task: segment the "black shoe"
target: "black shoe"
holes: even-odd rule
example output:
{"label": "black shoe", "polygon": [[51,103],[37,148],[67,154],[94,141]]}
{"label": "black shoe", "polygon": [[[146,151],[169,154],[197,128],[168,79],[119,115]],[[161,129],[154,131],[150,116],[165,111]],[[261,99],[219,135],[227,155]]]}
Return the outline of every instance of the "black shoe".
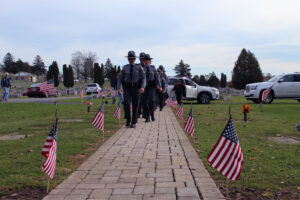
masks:
{"label": "black shoe", "polygon": [[147,117],[145,121],[146,123],[150,122],[149,116],[148,118]]}
{"label": "black shoe", "polygon": [[126,128],[129,128],[130,126],[130,122],[126,122]]}
{"label": "black shoe", "polygon": [[135,124],[131,124],[130,128],[135,128],[137,126]]}
{"label": "black shoe", "polygon": [[154,114],[152,117],[151,115],[151,120],[154,121],[155,121],[155,119]]}
{"label": "black shoe", "polygon": [[160,111],[164,110],[162,109],[164,108],[160,108]]}

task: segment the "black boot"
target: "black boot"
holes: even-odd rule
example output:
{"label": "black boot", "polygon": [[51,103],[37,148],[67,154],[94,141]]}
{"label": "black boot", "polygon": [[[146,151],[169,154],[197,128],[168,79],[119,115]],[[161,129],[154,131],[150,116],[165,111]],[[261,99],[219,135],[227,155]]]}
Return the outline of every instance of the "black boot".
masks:
{"label": "black boot", "polygon": [[151,120],[154,121],[155,121],[155,119],[154,115],[151,115]]}
{"label": "black boot", "polygon": [[126,128],[129,128],[130,126],[130,121],[127,121],[126,124]]}
{"label": "black boot", "polygon": [[145,121],[146,123],[150,122],[150,118],[148,116]]}

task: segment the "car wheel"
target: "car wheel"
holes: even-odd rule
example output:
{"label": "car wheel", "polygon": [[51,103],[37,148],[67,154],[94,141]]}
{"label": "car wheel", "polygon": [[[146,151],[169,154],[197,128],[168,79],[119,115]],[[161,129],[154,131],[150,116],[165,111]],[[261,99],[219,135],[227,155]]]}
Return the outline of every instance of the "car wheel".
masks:
{"label": "car wheel", "polygon": [[90,92],[85,93],[88,95],[90,95]]}
{"label": "car wheel", "polygon": [[299,104],[300,103],[300,99],[298,99]]}
{"label": "car wheel", "polygon": [[272,93],[270,92],[266,98],[263,103],[267,104],[271,104],[273,102],[274,98]]}
{"label": "car wheel", "polygon": [[211,99],[211,95],[209,93],[205,92],[199,94],[197,99],[198,103],[203,104],[209,104]]}
{"label": "car wheel", "polygon": [[262,103],[261,102],[261,100],[259,99],[252,99],[252,101],[256,104]]}

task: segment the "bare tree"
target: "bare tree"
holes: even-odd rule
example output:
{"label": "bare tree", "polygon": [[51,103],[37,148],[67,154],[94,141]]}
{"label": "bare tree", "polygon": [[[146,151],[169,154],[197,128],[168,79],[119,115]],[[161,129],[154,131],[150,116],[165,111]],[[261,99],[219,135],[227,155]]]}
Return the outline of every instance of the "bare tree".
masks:
{"label": "bare tree", "polygon": [[80,79],[81,72],[83,67],[84,61],[84,55],[81,51],[77,51],[73,53],[72,54],[71,64],[74,69],[74,70],[76,73],[77,79]]}
{"label": "bare tree", "polygon": [[84,55],[83,65],[83,69],[81,70],[81,74],[83,77],[85,81],[86,83],[88,79],[89,78],[93,78],[94,74],[94,71],[93,66],[97,59],[96,53],[94,52],[88,52],[88,53]]}

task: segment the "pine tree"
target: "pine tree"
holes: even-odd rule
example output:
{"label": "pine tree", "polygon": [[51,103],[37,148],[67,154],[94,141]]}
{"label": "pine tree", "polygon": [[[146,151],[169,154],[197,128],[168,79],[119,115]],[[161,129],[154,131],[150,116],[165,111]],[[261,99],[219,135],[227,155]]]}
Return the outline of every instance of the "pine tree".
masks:
{"label": "pine tree", "polygon": [[118,65],[117,74],[120,74],[121,72],[121,67],[119,66]]}
{"label": "pine tree", "polygon": [[243,48],[235,64],[232,75],[232,81],[234,88],[239,89],[244,89],[246,84],[247,84],[255,82],[259,82],[263,80],[262,72],[261,71],[259,64],[254,54],[249,51],[245,51],[247,50]]}
{"label": "pine tree", "polygon": [[43,61],[39,55],[37,55],[34,60],[32,68],[32,73],[33,73],[39,76],[45,74],[46,72],[45,65]]}
{"label": "pine tree", "polygon": [[66,64],[64,64],[63,67],[63,83],[65,87],[69,88],[69,82],[68,69]]}
{"label": "pine tree", "polygon": [[15,62],[14,58],[12,54],[8,52],[3,59],[3,64],[4,64],[3,68],[5,72],[13,73],[12,72],[12,68],[15,63]]}
{"label": "pine tree", "polygon": [[94,83],[98,83],[100,86],[100,68],[99,63],[94,63]]}
{"label": "pine tree", "polygon": [[206,79],[204,75],[200,75],[199,84],[199,85],[206,86],[207,84],[207,83]]}
{"label": "pine tree", "polygon": [[73,87],[74,85],[74,74],[73,69],[71,65],[69,65],[68,73],[69,87]]}
{"label": "pine tree", "polygon": [[53,79],[54,83],[54,86],[57,87],[59,86],[59,77],[58,79],[59,73],[59,69],[56,61],[53,61],[51,65],[49,67],[49,71],[47,73],[47,80],[49,80]]}
{"label": "pine tree", "polygon": [[102,87],[103,86],[105,77],[104,66],[105,65],[101,64],[99,75],[99,85]]}
{"label": "pine tree", "polygon": [[111,78],[111,73],[113,69],[113,64],[112,64],[110,59],[108,58],[104,66],[105,77],[109,79]]}
{"label": "pine tree", "polygon": [[191,69],[189,64],[186,64],[182,61],[184,60],[181,60],[178,65],[175,66],[174,70],[176,74],[177,77],[187,77],[191,78]]}
{"label": "pine tree", "polygon": [[210,75],[210,78],[208,80],[208,84],[209,86],[218,88],[220,84],[220,82],[218,78],[216,76],[214,72],[213,71]]}
{"label": "pine tree", "polygon": [[199,84],[200,79],[198,75],[195,75],[192,79],[195,83]]}
{"label": "pine tree", "polygon": [[221,88],[225,88],[227,85],[227,78],[225,74],[223,73],[221,73],[221,79],[220,84]]}

